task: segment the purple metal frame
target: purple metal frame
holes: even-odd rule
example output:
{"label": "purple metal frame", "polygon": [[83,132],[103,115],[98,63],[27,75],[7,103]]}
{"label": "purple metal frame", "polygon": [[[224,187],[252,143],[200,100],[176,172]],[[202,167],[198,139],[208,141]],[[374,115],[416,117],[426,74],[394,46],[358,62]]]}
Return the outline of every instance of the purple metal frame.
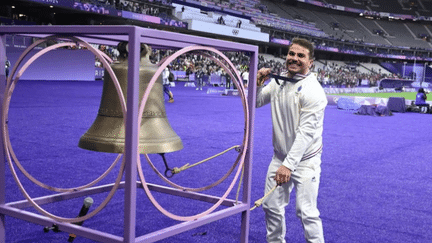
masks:
{"label": "purple metal frame", "polygon": [[[126,137],[124,157],[126,161],[125,170],[125,179],[119,187],[125,189],[124,218],[124,236],[118,236],[107,233],[68,223],[58,222],[46,216],[22,210],[30,205],[26,200],[13,202],[5,202],[5,169],[4,151],[0,148],[0,242],[6,242],[4,216],[9,216],[46,226],[54,224],[58,225],[59,230],[102,242],[154,242],[241,212],[242,219],[241,228],[241,242],[248,242],[249,232],[251,177],[251,168],[253,141],[253,124],[255,113],[256,76],[258,60],[258,46],[243,44],[157,30],[150,29],[133,26],[4,26],[0,28],[0,63],[6,62],[5,34],[17,34],[37,36],[45,36],[54,34],[80,37],[89,42],[114,45],[122,40],[129,41],[130,54],[129,61],[127,100]],[[137,237],[135,232],[136,220],[136,192],[138,187],[142,187],[141,182],[137,182],[137,170],[138,144],[137,133],[133,132],[138,130],[138,107],[139,99],[138,94],[139,86],[139,53],[140,43],[145,43],[151,46],[181,48],[192,45],[199,45],[210,46],[222,51],[245,51],[251,53],[248,95],[249,118],[250,123],[249,140],[244,166],[242,201],[237,203],[227,198],[222,204],[229,207],[212,213],[193,221],[182,222],[176,225]],[[40,204],[45,204],[77,197],[109,191],[114,184],[108,184],[70,193],[62,193],[33,199]],[[158,185],[148,184],[151,190],[209,202],[215,202],[220,198],[209,195],[183,191]],[[5,86],[5,70],[0,67],[0,100],[3,104],[3,98]],[[3,147],[3,141],[0,139],[0,147]]]}

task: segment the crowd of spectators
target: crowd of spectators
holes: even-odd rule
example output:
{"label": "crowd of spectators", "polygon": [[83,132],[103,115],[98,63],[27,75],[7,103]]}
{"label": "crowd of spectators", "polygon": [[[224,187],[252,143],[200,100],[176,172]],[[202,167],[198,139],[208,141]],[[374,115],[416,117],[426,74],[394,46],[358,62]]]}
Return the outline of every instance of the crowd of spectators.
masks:
{"label": "crowd of spectators", "polygon": [[379,70],[371,70],[368,72],[360,72],[357,68],[350,65],[340,65],[336,63],[332,63],[316,70],[317,76],[319,82],[324,86],[342,87],[351,88],[364,85],[366,84],[370,87],[374,87],[378,86],[378,81],[384,78],[401,78],[396,74],[390,74],[383,73]]}
{"label": "crowd of spectators", "polygon": [[[350,88],[367,85],[370,87],[377,87],[379,81],[385,78],[397,79],[401,79],[400,74],[388,74],[372,68],[367,72],[360,72],[357,67],[359,63],[353,63],[344,65],[332,62],[330,62],[318,68],[314,66],[312,70],[317,76],[318,81],[325,87]],[[224,76],[228,79],[230,79],[225,70],[216,62],[210,58],[197,52],[190,52],[180,56],[170,63],[170,71],[184,71],[186,75],[195,74],[195,76],[209,75],[215,75]],[[233,64],[241,76],[248,71],[249,67],[250,58],[245,52],[222,52]],[[275,74],[280,74],[287,71],[283,59],[276,59],[266,58],[262,55],[258,55],[258,69],[263,68],[271,68]],[[169,56],[175,53],[175,50],[153,49],[150,59],[154,63],[160,63]],[[112,46],[92,44],[93,46],[106,54],[116,61],[119,54],[118,50]],[[101,62],[97,58],[94,66],[102,68]],[[214,56],[213,53],[208,52],[206,55]],[[220,58],[216,57],[224,63],[227,63]]]}
{"label": "crowd of spectators", "polygon": [[[381,69],[376,70],[372,68],[366,72],[359,72],[359,63],[342,64],[333,62],[328,62],[324,61],[325,65],[313,66],[312,72],[316,73],[318,81],[325,87],[351,88],[361,86],[377,87],[379,81],[385,78],[398,79],[403,78],[398,74],[390,74],[381,72]],[[225,70],[217,62],[206,56],[213,56],[223,62],[227,66],[226,62],[208,51],[205,56],[198,52],[189,52],[178,57],[169,65],[171,71],[184,71],[188,77],[192,73],[199,76],[205,75],[209,76],[214,75],[224,76],[228,79],[230,79]],[[233,64],[241,76],[245,73],[249,71],[249,67],[250,57],[244,52],[222,52]],[[258,55],[258,69],[265,68],[271,68],[275,74],[280,74],[287,71],[284,63],[283,58],[267,58],[262,55]],[[169,56],[174,54],[176,50],[158,49],[153,49],[150,59],[154,64],[161,63]],[[91,44],[92,46],[108,55],[115,61],[118,59],[119,53],[116,47],[112,46]],[[102,68],[101,62],[97,58],[94,66]],[[80,45],[78,48],[81,49]]]}
{"label": "crowd of spectators", "polygon": [[87,3],[92,4],[96,6],[114,8],[118,10],[123,10],[131,12],[137,13],[154,16],[158,16],[162,11],[160,10],[172,5],[172,0],[134,0],[136,1],[130,0],[78,0],[82,3]]}
{"label": "crowd of spectators", "polygon": [[[372,68],[367,72],[360,72],[358,68],[359,63],[341,64],[333,62],[326,62],[326,64],[317,68],[315,66],[311,69],[317,76],[318,81],[325,87],[351,88],[361,86],[377,87],[379,81],[385,78],[398,79],[403,78],[398,74],[388,74]],[[213,60],[200,53],[189,52],[180,56],[170,63],[170,71],[184,71],[188,77],[192,73],[199,76],[205,75],[209,76],[214,75],[224,76],[228,79],[230,79],[225,70],[217,63]],[[223,52],[226,57],[232,62],[241,76],[248,71],[249,67],[250,58],[245,52]],[[287,71],[282,58],[266,58],[262,55],[258,55],[258,69],[265,68],[271,68],[275,74],[280,74]],[[160,63],[169,56],[175,53],[175,50],[157,49],[153,49],[150,59],[153,63]],[[117,60],[119,53],[115,47],[111,46],[93,44],[93,46],[108,55],[115,61]],[[95,66],[101,68],[102,66],[100,61],[96,59]],[[215,56],[209,52],[206,55]],[[221,60],[221,58],[215,57]]]}
{"label": "crowd of spectators", "polygon": [[[378,86],[378,81],[384,78],[402,78],[395,74],[387,74],[378,70],[371,69],[367,72],[360,72],[357,68],[352,65],[340,65],[335,63],[331,63],[321,68],[315,68],[313,69],[322,85],[328,87],[345,87],[349,88],[367,85],[371,87],[375,87]],[[190,53],[181,56],[172,63],[171,69],[177,71],[185,71],[187,75],[194,73],[201,72],[205,75],[217,74],[220,75],[226,75],[225,71],[215,62],[196,53]],[[236,67],[239,73],[247,72],[248,68],[250,57],[242,52],[226,52],[224,53]],[[285,64],[281,61],[273,59],[267,59],[262,55],[258,55],[258,69],[265,67],[273,69],[273,72],[279,74],[286,71]],[[166,56],[174,53],[174,51],[154,50],[152,57],[154,63],[156,63],[158,59],[162,59]]]}
{"label": "crowd of spectators", "polygon": [[123,10],[131,12],[137,13],[154,16],[158,16],[159,12],[160,12],[159,8],[147,5],[146,3],[142,2],[137,2],[124,0],[120,0],[120,4],[115,7],[119,10]]}
{"label": "crowd of spectators", "polygon": [[[177,71],[185,71],[189,73],[201,71],[206,75],[210,75],[214,73],[220,73],[224,70],[216,62],[209,58],[203,56],[198,53],[187,53],[178,57],[171,65],[171,69]],[[246,69],[249,63],[250,57],[241,52],[224,52],[224,53],[232,63],[236,66],[237,70],[242,71]],[[176,51],[172,50],[153,50],[152,61],[156,63],[160,60],[162,60],[166,57],[173,54]],[[210,52],[208,55],[212,55]]]}
{"label": "crowd of spectators", "polygon": [[266,59],[264,56],[260,55],[259,54],[258,61],[259,59],[258,66],[258,70],[262,68],[271,68],[275,74],[280,74],[286,70],[284,63],[280,61],[278,61],[274,59]]}

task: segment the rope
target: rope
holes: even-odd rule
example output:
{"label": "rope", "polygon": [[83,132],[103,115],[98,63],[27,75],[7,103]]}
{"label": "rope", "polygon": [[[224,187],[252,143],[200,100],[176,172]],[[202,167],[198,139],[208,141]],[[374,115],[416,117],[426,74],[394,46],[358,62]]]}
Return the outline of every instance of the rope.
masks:
{"label": "rope", "polygon": [[277,185],[276,185],[260,199],[256,201],[255,201],[254,205],[256,205],[250,209],[251,211],[258,207],[260,207],[264,200],[266,198],[279,186]]}
{"label": "rope", "polygon": [[224,154],[233,149],[241,147],[239,145],[235,145],[221,152],[206,159],[200,161],[194,164],[190,165],[188,163],[179,168],[178,167],[174,167],[172,170],[173,175],[174,174],[176,174],[180,173],[180,172],[193,167],[201,164],[219,156]]}
{"label": "rope", "polygon": [[237,157],[236,161],[234,163],[231,168],[227,171],[227,173],[217,181],[209,185],[203,187],[197,188],[190,188],[181,186],[174,183],[167,178],[158,171],[152,162],[147,154],[144,154],[148,163],[157,175],[165,182],[173,187],[174,187],[181,190],[194,192],[198,192],[210,189],[218,185],[222,182],[232,173],[235,168],[239,163],[243,155],[241,152]]}
{"label": "rope", "polygon": [[236,204],[238,204],[238,200],[240,191],[243,178],[244,174],[244,166],[243,164],[241,176],[240,178],[238,187],[236,195]]}

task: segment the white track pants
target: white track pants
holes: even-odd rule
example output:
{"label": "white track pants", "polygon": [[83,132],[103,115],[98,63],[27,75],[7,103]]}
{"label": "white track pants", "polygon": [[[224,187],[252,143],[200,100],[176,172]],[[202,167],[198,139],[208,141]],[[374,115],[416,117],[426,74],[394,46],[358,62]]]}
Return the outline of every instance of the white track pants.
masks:
{"label": "white track pants", "polygon": [[[290,181],[280,186],[263,201],[263,208],[265,212],[267,235],[267,241],[270,243],[285,243],[286,226],[285,219],[285,208],[289,203],[289,199],[290,193],[295,186],[296,193],[296,214],[300,219],[304,229],[305,238],[307,242],[320,243],[324,243],[322,223],[319,217],[320,214],[317,208],[317,200],[320,178],[320,173],[321,153],[308,160],[302,161],[294,173],[292,173]],[[276,184],[274,179],[276,171],[283,162],[274,155],[268,169],[265,187],[265,193],[271,190]]]}

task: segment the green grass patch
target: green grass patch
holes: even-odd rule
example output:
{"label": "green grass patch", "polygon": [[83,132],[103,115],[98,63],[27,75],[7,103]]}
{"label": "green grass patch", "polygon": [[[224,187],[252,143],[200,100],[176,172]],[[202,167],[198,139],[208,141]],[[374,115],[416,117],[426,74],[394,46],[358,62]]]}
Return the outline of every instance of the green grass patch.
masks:
{"label": "green grass patch", "polygon": [[[335,94],[329,94],[329,95],[348,96],[368,97],[388,98],[391,97],[403,97],[407,100],[415,100],[416,98],[416,92],[402,92],[398,93],[355,93]],[[432,101],[432,93],[430,96],[429,94],[427,100],[430,101]]]}

